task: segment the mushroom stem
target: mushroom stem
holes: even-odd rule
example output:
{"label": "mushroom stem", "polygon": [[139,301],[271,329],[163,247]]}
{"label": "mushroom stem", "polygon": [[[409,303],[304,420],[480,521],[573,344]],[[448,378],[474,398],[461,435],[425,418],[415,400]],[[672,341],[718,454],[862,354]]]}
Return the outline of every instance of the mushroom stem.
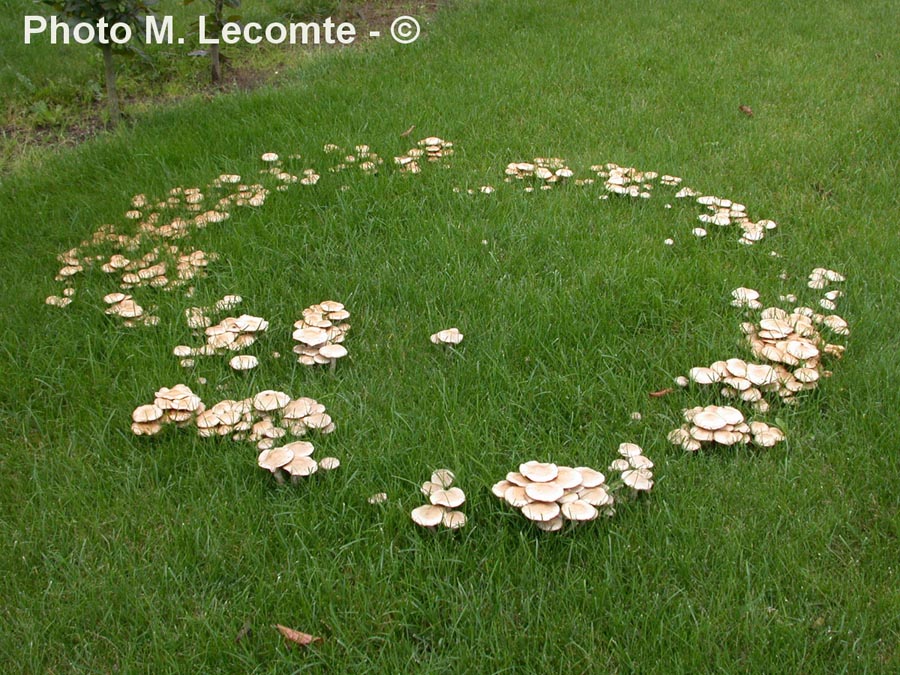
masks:
{"label": "mushroom stem", "polygon": [[330,361],[330,370],[333,374],[334,370],[335,372],[337,359],[335,358],[331,358]]}
{"label": "mushroom stem", "polygon": [[285,484],[285,479],[280,470],[278,470],[273,473],[273,475],[277,483],[281,484]]}

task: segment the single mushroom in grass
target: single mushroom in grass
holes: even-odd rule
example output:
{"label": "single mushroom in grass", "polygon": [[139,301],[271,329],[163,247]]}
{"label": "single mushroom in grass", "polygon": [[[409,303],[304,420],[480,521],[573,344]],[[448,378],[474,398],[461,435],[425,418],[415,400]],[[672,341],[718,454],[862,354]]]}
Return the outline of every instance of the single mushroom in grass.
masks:
{"label": "single mushroom in grass", "polygon": [[430,336],[430,341],[436,345],[455,346],[461,343],[464,337],[464,336],[455,326],[447,329],[436,332]]}

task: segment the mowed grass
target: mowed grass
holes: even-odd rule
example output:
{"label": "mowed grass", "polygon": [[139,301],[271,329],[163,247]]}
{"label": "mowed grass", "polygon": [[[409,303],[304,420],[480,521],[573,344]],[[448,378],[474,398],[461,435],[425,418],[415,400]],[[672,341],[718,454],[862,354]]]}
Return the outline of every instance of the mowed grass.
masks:
{"label": "mowed grass", "polygon": [[[893,673],[900,669],[898,429],[896,177],[898,152],[896,13],[889,2],[823,3],[814,10],[733,2],[644,5],[634,10],[588,1],[553,6],[524,0],[516,3],[466,3],[439,15],[416,45],[332,55],[312,62],[301,85],[154,113],[145,123],[12,175],[0,186],[0,272],[3,290],[0,488],[0,650],[3,672],[234,672],[247,673],[550,672]],[[794,407],[775,406],[766,419],[785,428],[788,441],[772,450],[717,450],[688,455],[664,440],[685,407],[717,401],[713,391],[680,391],[656,400],[646,396],[692,366],[742,354],[739,311],[728,306],[730,289],[742,285],[816,301],[804,278],[817,265],[848,275],[839,311],[852,324],[847,353],[828,380]],[[66,311],[45,307],[58,254],[106,222],[119,223],[133,193],[161,196],[174,185],[204,185],[223,171],[252,176],[264,151],[304,155],[293,167],[320,169],[319,185],[294,189],[192,236],[190,244],[222,255],[191,299],[142,289],[137,299],[159,306],[160,327],[127,331],[102,314],[101,299],[111,282],[92,273]],[[177,432],[150,440],[129,434],[129,412],[160,387],[185,381],[208,403],[272,387],[325,402],[339,428],[317,442],[317,455],[338,455],[344,466],[294,487],[278,487],[255,466],[253,446]],[[490,496],[490,485],[528,458],[604,467],[621,441],[639,442],[657,465],[654,493],[605,520],[545,536]],[[773,217],[781,227],[757,246],[741,247],[733,230],[713,230],[704,242],[689,236],[697,208],[656,195],[651,201],[597,201],[600,185],[527,195],[501,181],[505,163],[537,156],[564,156],[582,177],[590,164],[610,161],[681,175],[691,187],[744,202],[755,217]],[[246,378],[230,373],[223,358],[202,359],[194,372],[181,370],[170,349],[191,339],[180,312],[227,293],[243,295],[242,311],[268,318],[271,330],[253,349],[264,362]],[[334,372],[303,369],[289,358],[291,326],[305,306],[326,299],[342,300],[351,312],[350,358]],[[402,177],[387,165],[378,177],[328,173],[323,143],[366,143],[387,159],[432,132],[457,143],[451,167]],[[469,527],[459,533],[419,531],[407,514],[423,501],[417,485],[439,466],[451,467],[468,496]],[[325,638],[320,646],[289,651],[272,626],[278,622]],[[454,324],[467,335],[455,353],[436,350],[427,335]],[[485,184],[498,187],[492,196],[452,192]],[[391,496],[381,508],[365,503],[378,490]],[[397,134],[416,123],[410,140]]]}

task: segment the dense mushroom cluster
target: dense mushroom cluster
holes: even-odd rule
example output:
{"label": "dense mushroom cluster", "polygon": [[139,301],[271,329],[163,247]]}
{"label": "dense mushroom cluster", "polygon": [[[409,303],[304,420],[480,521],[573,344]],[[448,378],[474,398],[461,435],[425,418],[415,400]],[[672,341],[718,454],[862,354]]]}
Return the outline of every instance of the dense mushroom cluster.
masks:
{"label": "dense mushroom cluster", "polygon": [[352,152],[348,152],[336,144],[326,144],[323,149],[327,154],[338,153],[343,155],[341,161],[328,170],[335,173],[354,168],[358,168],[363,174],[373,175],[378,173],[379,167],[383,164],[384,160],[366,144],[360,144],[355,146]]}
{"label": "dense mushroom cluster", "polygon": [[422,494],[428,497],[430,503],[411,510],[411,518],[416,524],[423,527],[431,528],[441,525],[450,529],[458,529],[464,526],[467,521],[466,515],[458,509],[465,503],[466,497],[462,489],[453,486],[455,479],[455,474],[447,469],[439,469],[432,473],[430,480],[423,483],[421,487]]}
{"label": "dense mushroom cluster", "polygon": [[340,465],[340,461],[333,457],[325,457],[318,461],[312,458],[315,449],[312,443],[305,441],[295,441],[285,445],[262,450],[258,456],[257,463],[259,467],[270,472],[276,481],[281,484],[285,483],[286,476],[290,477],[291,482],[295,484],[299,483],[300,478],[310,476],[319,470],[328,471],[337,469]]}
{"label": "dense mushroom cluster", "polygon": [[632,167],[623,167],[613,163],[607,163],[603,165],[595,165],[590,168],[600,177],[604,179],[604,187],[608,193],[617,195],[648,199],[652,196],[651,192],[654,186],[653,181],[658,177],[658,173],[654,171],[642,171]]}
{"label": "dense mushroom cluster", "polygon": [[[192,357],[217,355],[229,352],[239,351],[254,344],[258,336],[267,330],[269,324],[264,318],[244,314],[238,317],[228,317],[216,324],[204,328],[206,343],[200,347],[192,347],[185,345],[176,346],[173,350],[174,355],[182,359],[181,366],[188,367],[193,365]],[[246,370],[256,366],[255,357],[237,358],[231,360],[231,367],[237,370]],[[208,321],[207,315],[201,312],[188,312],[188,322],[198,326]],[[202,308],[190,308],[197,311]]]}
{"label": "dense mushroom cluster", "polygon": [[[185,385],[179,384],[169,389],[164,387],[156,393],[153,404],[138,406],[133,413],[132,431],[138,435],[156,435],[167,422],[176,422],[181,426],[194,425],[200,437],[229,436],[236,441],[247,441],[256,443],[259,450],[269,449],[275,446],[275,441],[288,435],[300,437],[313,430],[325,435],[334,431],[335,425],[325,407],[314,399],[303,397],[295,399],[280,391],[265,390],[250,398],[239,400],[221,400],[208,409],[201,399]],[[135,426],[148,423],[152,426]]]}
{"label": "dense mushroom cluster", "polygon": [[105,295],[103,299],[108,306],[105,312],[106,314],[119,317],[123,319],[122,325],[126,327],[133,327],[140,324],[149,325],[156,325],[159,320],[158,316],[145,313],[144,308],[139,305],[131,295],[118,292]]}
{"label": "dense mushroom cluster", "polygon": [[429,162],[438,162],[453,154],[453,143],[434,136],[419,140],[416,147],[409,149],[405,154],[394,157],[394,162],[401,173],[409,173],[416,174],[421,172],[421,160],[424,159]]}
{"label": "dense mushroom cluster", "polygon": [[312,305],[303,310],[303,317],[294,324],[293,338],[298,344],[292,349],[298,356],[298,363],[309,366],[330,364],[333,370],[337,360],[346,356],[348,352],[342,344],[351,327],[347,320],[351,315],[340,302],[328,300]]}
{"label": "dense mushroom cluster", "polygon": [[[123,216],[126,225],[103,224],[76,246],[56,256],[62,264],[54,279],[64,285],[61,292],[48,296],[45,301],[47,305],[63,308],[71,304],[75,295],[74,281],[96,267],[109,275],[118,277],[121,291],[145,287],[168,290],[185,287],[185,295],[191,295],[194,288],[187,285],[194,279],[203,275],[208,264],[216,259],[216,254],[193,249],[181,250],[176,245],[160,243],[175,239],[188,237],[193,231],[229,219],[233,207],[262,207],[269,193],[269,188],[260,183],[244,184],[238,174],[221,174],[204,188],[176,186],[162,199],[154,200],[143,194],[135,194]],[[297,178],[280,168],[277,155],[267,152],[262,160],[271,166],[261,172],[280,184],[277,189],[284,189]],[[310,168],[299,183],[310,184],[316,182],[319,177]],[[150,324],[154,321],[137,321],[138,317],[126,318],[126,325]]]}
{"label": "dense mushroom cluster", "polygon": [[751,443],[763,447],[771,447],[785,439],[783,432],[776,427],[760,422],[747,423],[742,412],[734,407],[710,405],[705,407],[699,406],[683,410],[683,414],[686,424],[668,433],[668,439],[672,444],[681,446],[684,450],[693,452],[699,450],[706,444],[728,446]]}
{"label": "dense mushroom cluster", "polygon": [[132,432],[136,435],[156,435],[168,424],[175,424],[182,427],[191,424],[205,409],[203,402],[189,387],[183,384],[178,384],[171,388],[164,387],[155,393],[153,403],[139,406],[132,412]]}
{"label": "dense mushroom cluster", "polygon": [[[552,189],[553,185],[563,182],[573,177],[574,173],[561,158],[545,158],[539,157],[530,162],[513,162],[508,164],[505,170],[507,183],[515,180],[536,182],[529,179],[535,179],[541,189],[546,190]],[[529,192],[534,191],[534,185],[529,185],[524,189]]]}
{"label": "dense mushroom cluster", "polygon": [[622,483],[617,486],[608,485],[604,473],[588,467],[570,467],[532,460],[521,464],[518,471],[508,472],[506,478],[492,485],[492,494],[518,510],[540,529],[546,531],[556,531],[562,529],[565,521],[581,522],[596,519],[600,514],[614,516],[615,490],[623,484],[638,492],[649,491],[653,485],[651,470],[654,464],[643,455],[640,447],[631,443],[623,443],[618,447],[622,458],[614,462],[609,469],[621,472]]}

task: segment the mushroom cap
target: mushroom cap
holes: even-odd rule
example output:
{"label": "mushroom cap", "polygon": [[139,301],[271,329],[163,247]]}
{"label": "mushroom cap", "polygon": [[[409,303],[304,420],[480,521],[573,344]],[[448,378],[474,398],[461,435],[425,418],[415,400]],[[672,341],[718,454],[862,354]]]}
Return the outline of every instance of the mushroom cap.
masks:
{"label": "mushroom cap", "polygon": [[548,521],[533,521],[536,527],[542,531],[553,532],[560,530],[564,524],[564,519],[560,516],[558,516]]}
{"label": "mushroom cap", "polygon": [[464,336],[457,328],[453,327],[448,329],[442,330],[430,336],[431,342],[435,344],[445,344],[458,345],[463,340]]}
{"label": "mushroom cap", "polygon": [[349,354],[346,348],[339,344],[326,344],[319,348],[319,354],[329,359],[339,359]]}
{"label": "mushroom cap", "polygon": [[341,463],[339,459],[334,457],[325,457],[320,459],[318,463],[320,468],[323,470],[328,471],[334,470],[340,467]]}
{"label": "mushroom cap", "polygon": [[580,473],[582,477],[582,487],[587,488],[591,488],[599,486],[605,482],[605,478],[604,474],[589,467],[576,467],[576,471]]}
{"label": "mushroom cap", "polygon": [[577,500],[562,505],[560,510],[563,517],[568,520],[577,521],[586,521],[595,519],[599,514],[596,508],[587,502],[582,500]]}
{"label": "mushroom cap", "polygon": [[467,521],[466,515],[462,512],[453,510],[454,511],[446,511],[443,513],[442,522],[443,526],[455,530],[460,528],[466,525]]}
{"label": "mushroom cap", "polygon": [[525,505],[530,503],[534,500],[527,496],[524,487],[514,485],[506,489],[504,496],[504,500],[513,507],[520,508]]}
{"label": "mushroom cap", "polygon": [[256,410],[262,412],[270,412],[284,408],[292,399],[285,393],[273,390],[265,390],[255,395],[253,401],[253,405]]}
{"label": "mushroom cap", "polygon": [[154,422],[143,423],[135,422],[131,423],[131,429],[132,433],[138,436],[146,435],[151,436],[157,434],[162,430],[163,426],[159,421]]}
{"label": "mushroom cap", "polygon": [[332,423],[331,417],[325,413],[313,413],[305,418],[304,421],[306,425],[309,429],[317,429],[324,432]]}
{"label": "mushroom cap", "polygon": [[367,498],[367,502],[374,505],[382,503],[387,501],[388,497],[387,493],[381,492],[380,493],[376,493]]}
{"label": "mushroom cap", "polygon": [[565,492],[564,488],[552,482],[544,483],[539,483],[535,482],[525,486],[525,492],[528,497],[538,502],[554,502],[562,497]]}
{"label": "mushroom cap", "polygon": [[716,411],[710,410],[705,410],[693,416],[692,423],[696,426],[705,430],[714,431],[725,427],[727,423]]}
{"label": "mushroom cap", "polygon": [[154,404],[140,405],[132,412],[132,419],[135,423],[142,424],[146,424],[156,422],[163,416],[163,410]]}
{"label": "mushroom cap", "polygon": [[604,487],[595,487],[580,491],[577,496],[577,498],[595,507],[604,506],[613,502],[614,498],[608,493]]}
{"label": "mushroom cap", "polygon": [[621,458],[613,460],[610,464],[609,469],[612,471],[624,471],[630,468],[630,465],[627,459]]}
{"label": "mushroom cap", "polygon": [[294,456],[291,461],[281,467],[286,471],[293,476],[298,476],[302,477],[311,475],[317,471],[318,465],[316,461],[310,457],[306,456]]}
{"label": "mushroom cap", "polygon": [[318,346],[324,344],[328,339],[328,335],[327,331],[321,328],[310,326],[294,331],[293,335],[293,339],[309,346]]}
{"label": "mushroom cap", "polygon": [[558,476],[559,470],[557,465],[552,463],[544,463],[532,460],[521,464],[518,471],[529,480],[535,482],[548,482],[553,480]]}
{"label": "mushroom cap", "polygon": [[429,496],[438,491],[444,489],[443,486],[438,483],[431,481],[426,481],[421,485],[420,492],[425,495]]}
{"label": "mushroom cap", "polygon": [[307,457],[312,455],[315,449],[312,443],[305,441],[294,441],[284,445],[282,447],[291,451],[295,457]]}
{"label": "mushroom cap", "polygon": [[637,469],[651,469],[654,465],[652,461],[648,458],[642,455],[636,455],[628,458],[628,461],[631,467]]}
{"label": "mushroom cap", "polygon": [[619,445],[618,450],[619,454],[626,458],[641,455],[643,452],[642,448],[636,444],[628,442],[624,442]]}
{"label": "mushroom cap", "polygon": [[506,489],[514,485],[508,481],[504,479],[495,483],[491,489],[492,494],[499,499],[503,499]]}
{"label": "mushroom cap", "polygon": [[527,519],[534,521],[548,521],[560,515],[560,506],[554,502],[543,502],[537,501],[522,506],[520,510]]}
{"label": "mushroom cap", "polygon": [[229,366],[233,369],[239,371],[244,371],[252,369],[258,366],[258,360],[256,356],[250,355],[238,355],[229,360]]}
{"label": "mushroom cap", "polygon": [[443,521],[445,511],[445,507],[428,504],[413,509],[411,513],[412,520],[418,525],[425,527],[435,527]]}
{"label": "mushroom cap", "polygon": [[439,485],[443,490],[451,487],[456,477],[452,471],[448,469],[438,469],[433,472],[431,476],[431,482]]}
{"label": "mushroom cap", "polygon": [[264,450],[258,455],[258,465],[274,474],[279,469],[283,467],[294,459],[294,453],[290,450],[283,447]]}
{"label": "mushroom cap", "polygon": [[557,477],[551,482],[566,490],[568,490],[582,485],[584,479],[580,471],[566,466],[559,466]]}
{"label": "mushroom cap", "polygon": [[710,368],[702,367],[693,367],[689,372],[689,379],[699,384],[713,384],[719,382],[720,376],[715,371]]}
{"label": "mushroom cap", "polygon": [[430,494],[429,498],[432,504],[451,508],[455,508],[461,505],[465,502],[465,494],[459,487],[452,487],[448,489],[438,490]]}
{"label": "mushroom cap", "polygon": [[298,420],[304,418],[313,413],[313,408],[317,402],[312,398],[301,397],[301,398],[293,400],[283,407],[282,412],[283,419]]}
{"label": "mushroom cap", "polygon": [[632,469],[623,472],[622,475],[623,482],[634,489],[640,491],[648,491],[653,487],[652,474],[648,469]]}

